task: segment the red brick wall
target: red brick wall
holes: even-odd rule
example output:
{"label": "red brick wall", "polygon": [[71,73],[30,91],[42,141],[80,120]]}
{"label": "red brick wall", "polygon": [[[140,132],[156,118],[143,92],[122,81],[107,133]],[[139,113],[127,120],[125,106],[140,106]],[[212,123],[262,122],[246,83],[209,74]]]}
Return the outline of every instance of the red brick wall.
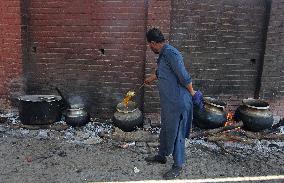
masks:
{"label": "red brick wall", "polygon": [[[171,1],[169,0],[149,0],[148,3],[147,25],[147,28],[157,27],[158,28],[163,32],[167,40],[169,40],[171,13],[170,15],[171,9]],[[160,107],[159,102],[159,95],[157,89],[156,83],[153,83],[149,88],[148,86],[144,88],[145,93],[144,96],[144,112],[148,113],[152,113],[159,112]],[[151,51],[149,47],[147,47],[146,56],[145,77],[147,77],[151,74],[155,72],[157,55],[156,55]]]}
{"label": "red brick wall", "polygon": [[[186,64],[193,77],[196,88],[201,90],[207,95],[218,97],[229,103],[228,109],[234,110],[240,103],[241,99],[253,96],[258,64],[261,55],[263,35],[262,20],[265,13],[265,0],[215,1],[208,0],[201,2],[197,0],[190,1],[150,0],[120,0],[116,1],[108,0],[102,1],[84,0],[42,1],[38,0],[28,1],[0,1],[0,33],[1,37],[0,54],[0,94],[2,98],[18,95],[24,89],[22,84],[25,80],[28,94],[57,94],[53,87],[58,86],[66,96],[81,96],[87,104],[91,111],[101,116],[110,116],[115,109],[115,105],[122,100],[123,96],[128,90],[139,86],[147,76],[155,70],[156,65],[155,61],[156,57],[147,46],[145,40],[146,29],[154,26],[160,28],[165,34],[170,43],[178,47],[185,56]],[[283,116],[283,65],[283,0],[272,0],[270,22],[268,30],[261,91],[261,97],[270,101],[272,110],[276,115]],[[155,83],[150,87],[146,87],[140,91],[135,99],[146,113],[159,112],[159,96]],[[230,78],[235,81],[230,83]],[[205,68],[214,69],[210,71]]]}
{"label": "red brick wall", "polygon": [[3,105],[3,99],[17,96],[16,95],[19,90],[19,85],[21,81],[22,67],[22,48],[21,43],[22,45],[21,38],[21,8],[19,0],[11,1],[7,1],[1,0],[0,5],[0,38],[1,42],[0,47],[0,91],[1,105]]}
{"label": "red brick wall", "polygon": [[269,101],[271,105],[271,109],[275,115],[279,116],[283,118],[284,116],[284,57],[284,0],[272,0],[270,19],[267,37],[266,48],[262,81],[262,94],[261,96]]}
{"label": "red brick wall", "polygon": [[[125,93],[129,90],[139,86],[143,82],[144,76],[145,46],[146,5],[144,0],[124,0],[118,1],[106,0],[95,1],[91,0],[55,1],[46,1],[34,0],[28,5],[29,21],[29,60],[25,62],[26,69],[25,73],[28,84],[28,93],[56,93],[53,86],[58,86],[67,97],[80,96],[87,104],[91,112],[95,113],[101,116],[112,114],[118,102],[121,102]],[[142,107],[142,102],[143,93],[139,92],[135,99]]]}

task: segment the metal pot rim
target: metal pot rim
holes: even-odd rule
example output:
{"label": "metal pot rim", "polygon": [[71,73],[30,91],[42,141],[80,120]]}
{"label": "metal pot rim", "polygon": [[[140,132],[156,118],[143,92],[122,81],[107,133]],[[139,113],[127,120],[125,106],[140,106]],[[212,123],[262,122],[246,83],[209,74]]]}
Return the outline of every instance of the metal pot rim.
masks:
{"label": "metal pot rim", "polygon": [[[250,108],[264,110],[269,109],[270,106],[269,106],[268,102],[264,101],[265,100],[250,98],[246,98],[248,99],[243,99],[242,101],[243,105],[244,105]],[[256,104],[260,104],[258,106],[254,105]]]}
{"label": "metal pot rim", "polygon": [[69,117],[74,117],[72,118],[76,117],[80,117],[88,115],[88,112],[84,110],[76,111],[75,112],[73,111],[64,110],[62,113],[63,115]]}
{"label": "metal pot rim", "polygon": [[210,97],[204,97],[203,100],[204,98],[204,102],[215,107],[222,108],[224,111],[224,109],[226,105],[226,103],[220,100]]}
{"label": "metal pot rim", "polygon": [[31,102],[49,102],[60,101],[62,99],[61,96],[55,95],[25,95],[18,97],[18,100],[22,101]]}
{"label": "metal pot rim", "polygon": [[70,103],[70,109],[81,109],[85,107],[86,106],[82,103]]}
{"label": "metal pot rim", "polygon": [[65,110],[72,111],[78,111],[85,110],[85,108],[84,107],[81,107],[77,108],[69,108]]}
{"label": "metal pot rim", "polygon": [[116,109],[118,112],[125,113],[131,113],[137,110],[137,104],[135,102],[131,101],[129,101],[128,106],[129,107],[125,107],[123,103],[124,102],[119,102],[121,103],[117,104]]}

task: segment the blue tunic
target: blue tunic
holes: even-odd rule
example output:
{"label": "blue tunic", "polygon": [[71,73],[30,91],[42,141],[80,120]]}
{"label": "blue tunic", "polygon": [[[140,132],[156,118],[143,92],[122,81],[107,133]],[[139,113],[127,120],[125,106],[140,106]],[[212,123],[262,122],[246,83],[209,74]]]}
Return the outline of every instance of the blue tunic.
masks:
{"label": "blue tunic", "polygon": [[161,50],[158,57],[157,62],[158,67],[156,73],[158,80],[158,86],[160,98],[161,110],[161,124],[160,141],[159,154],[165,156],[173,154],[175,163],[179,166],[184,163],[184,140],[187,135],[189,135],[185,133],[187,132],[192,120],[192,97],[188,90],[187,90],[186,86],[191,83],[191,78],[184,65],[183,58],[180,52],[175,48],[169,44],[165,44]]}

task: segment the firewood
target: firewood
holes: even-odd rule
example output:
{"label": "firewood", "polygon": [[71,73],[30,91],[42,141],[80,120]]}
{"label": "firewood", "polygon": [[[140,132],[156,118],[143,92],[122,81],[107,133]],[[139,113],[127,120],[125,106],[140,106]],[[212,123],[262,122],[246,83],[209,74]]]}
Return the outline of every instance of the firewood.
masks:
{"label": "firewood", "polygon": [[215,141],[241,141],[245,140],[241,137],[232,135],[224,134],[222,134],[218,136],[216,135],[212,136],[208,136],[207,139],[207,140],[212,142]]}
{"label": "firewood", "polygon": [[254,132],[244,131],[244,133],[248,138],[257,139],[262,140],[260,139],[273,140],[284,140],[284,134],[272,134],[274,133],[269,134],[262,132]]}
{"label": "firewood", "polygon": [[190,135],[189,137],[191,138],[206,137],[210,135],[222,132],[227,130],[231,130],[239,127],[243,127],[243,121],[242,123],[241,121],[237,123],[232,125],[222,127],[218,128],[205,131],[201,132],[195,132],[191,134]]}

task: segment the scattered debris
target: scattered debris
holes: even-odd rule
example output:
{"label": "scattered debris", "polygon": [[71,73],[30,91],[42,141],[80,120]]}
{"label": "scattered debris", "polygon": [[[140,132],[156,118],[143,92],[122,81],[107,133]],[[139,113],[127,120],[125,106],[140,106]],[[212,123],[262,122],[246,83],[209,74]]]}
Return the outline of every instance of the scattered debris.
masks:
{"label": "scattered debris", "polygon": [[83,144],[93,145],[101,143],[103,140],[99,137],[92,137],[90,138],[89,138],[82,142],[85,143]]}
{"label": "scattered debris", "polygon": [[135,142],[130,142],[132,143],[127,143],[119,145],[119,147],[123,148],[124,149],[125,149],[131,146],[135,146]]}
{"label": "scattered debris", "polygon": [[46,130],[39,130],[38,135],[34,138],[39,139],[48,139],[49,137],[49,132]]}
{"label": "scattered debris", "polygon": [[158,140],[158,134],[154,134],[150,132],[141,130],[139,128],[137,131],[131,132],[125,132],[116,127],[113,133],[111,134],[107,134],[101,133],[100,136],[103,137],[109,138],[120,141],[129,142],[136,141],[141,142],[154,142]]}
{"label": "scattered debris", "polygon": [[135,166],[133,170],[134,172],[135,173],[139,173],[141,171],[136,167]]}
{"label": "scattered debris", "polygon": [[32,157],[31,156],[27,156],[26,158],[25,156],[25,161],[29,163],[32,162]]}

